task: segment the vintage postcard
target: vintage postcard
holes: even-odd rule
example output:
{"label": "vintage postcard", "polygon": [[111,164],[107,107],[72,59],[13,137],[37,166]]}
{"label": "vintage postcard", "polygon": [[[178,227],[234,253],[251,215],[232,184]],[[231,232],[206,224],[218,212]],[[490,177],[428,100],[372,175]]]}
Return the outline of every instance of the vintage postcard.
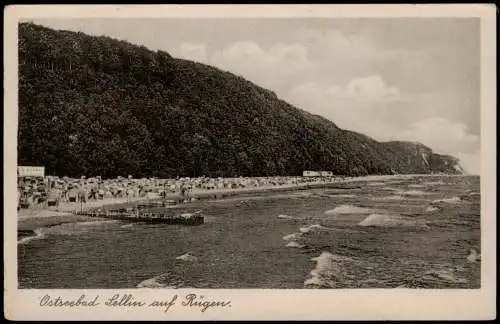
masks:
{"label": "vintage postcard", "polygon": [[496,287],[496,123],[496,8],[492,5],[286,5],[108,6],[7,6],[4,12],[4,229],[4,317],[14,320],[263,320],[353,320],[494,319]]}

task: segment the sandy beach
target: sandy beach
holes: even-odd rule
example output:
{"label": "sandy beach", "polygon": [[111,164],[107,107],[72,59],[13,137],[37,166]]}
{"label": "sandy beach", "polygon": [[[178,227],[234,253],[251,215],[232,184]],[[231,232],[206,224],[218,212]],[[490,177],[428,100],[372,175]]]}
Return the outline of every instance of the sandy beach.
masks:
{"label": "sandy beach", "polygon": [[[75,211],[86,211],[103,207],[111,208],[115,206],[126,205],[133,203],[157,200],[162,199],[157,195],[152,195],[148,197],[124,198],[105,198],[101,200],[90,200],[83,204],[66,202],[61,202],[58,207],[53,207],[22,209],[18,211],[18,231],[31,231],[37,228],[81,221],[87,221],[88,217],[74,215]],[[293,190],[304,190],[324,187],[325,188],[354,189],[359,186],[359,182],[379,181],[391,179],[398,180],[414,177],[419,175],[375,175],[361,177],[339,178],[332,181],[318,181],[300,184],[274,185],[268,185],[256,187],[229,189],[204,190],[194,189],[187,195],[188,199],[202,200],[211,200],[242,196],[249,194],[253,194],[279,192]],[[169,193],[166,197],[167,200],[172,200],[177,201],[182,200],[180,194]]]}
{"label": "sandy beach", "polygon": [[[131,203],[144,202],[162,199],[157,195],[151,195],[147,197],[125,198],[106,198],[99,200],[89,200],[83,204],[72,202],[61,202],[58,207],[50,207],[22,209],[18,211],[18,231],[31,231],[37,228],[81,221],[87,221],[88,217],[74,215],[74,212],[91,210],[97,208],[105,207],[110,208],[116,206],[127,205]],[[204,200],[219,199],[231,196],[231,197],[253,193],[252,194],[311,188],[326,185],[331,186],[339,183],[328,183],[316,182],[314,183],[285,185],[277,186],[266,186],[246,188],[206,190],[193,190],[187,195],[188,199],[202,199]],[[174,200],[178,201],[183,199],[180,194],[169,193],[166,197],[167,200]]]}

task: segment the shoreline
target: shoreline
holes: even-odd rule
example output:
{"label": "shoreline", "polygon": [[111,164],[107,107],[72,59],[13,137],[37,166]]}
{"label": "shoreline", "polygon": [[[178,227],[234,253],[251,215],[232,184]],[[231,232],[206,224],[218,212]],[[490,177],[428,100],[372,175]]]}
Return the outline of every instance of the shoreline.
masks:
{"label": "shoreline", "polygon": [[[84,204],[63,202],[58,208],[28,209],[22,209],[17,213],[18,221],[18,232],[29,232],[44,227],[56,226],[67,223],[84,222],[92,218],[76,215],[72,212],[81,210],[86,211],[92,210],[98,208],[115,208],[137,203],[142,202],[149,202],[163,200],[158,195],[153,197],[129,198],[109,198],[101,200],[91,201]],[[444,175],[415,174],[411,175],[377,175],[358,177],[348,177],[326,182],[314,182],[302,184],[293,184],[277,186],[267,186],[246,188],[228,189],[204,190],[193,190],[187,194],[187,198],[198,200],[206,200],[213,201],[230,197],[234,198],[251,194],[261,194],[301,190],[307,190],[324,188],[333,189],[353,190],[363,188],[357,182],[386,180],[393,179],[397,180],[423,176],[442,176]],[[181,194],[167,194],[166,200],[182,200]],[[189,201],[188,203],[172,205],[175,207],[190,206]]]}

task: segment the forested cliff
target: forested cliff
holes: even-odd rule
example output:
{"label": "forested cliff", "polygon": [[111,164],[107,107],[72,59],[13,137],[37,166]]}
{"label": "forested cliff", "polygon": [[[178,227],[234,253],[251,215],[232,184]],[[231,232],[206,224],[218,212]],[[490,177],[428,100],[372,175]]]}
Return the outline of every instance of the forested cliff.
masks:
{"label": "forested cliff", "polygon": [[175,58],[162,51],[155,52],[143,47],[105,37],[95,37],[68,31],[57,31],[29,23],[20,23],[19,28],[19,102],[18,163],[22,165],[44,165],[47,173],[63,176],[98,175],[106,177],[131,174],[138,177],[215,176],[237,176],[300,175],[305,170],[329,170],[337,174],[350,175],[447,172],[461,173],[457,159],[433,153],[430,149],[420,144],[401,142],[378,142],[364,135],[341,129],[325,118],[305,112],[281,100],[271,91],[262,88],[242,78],[207,65]]}

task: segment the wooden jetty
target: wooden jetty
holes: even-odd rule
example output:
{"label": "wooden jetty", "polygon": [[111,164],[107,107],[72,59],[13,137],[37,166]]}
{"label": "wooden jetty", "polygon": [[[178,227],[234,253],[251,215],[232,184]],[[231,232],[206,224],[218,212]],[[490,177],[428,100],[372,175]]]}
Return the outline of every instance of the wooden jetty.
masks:
{"label": "wooden jetty", "polygon": [[141,211],[137,209],[133,210],[123,208],[118,210],[95,211],[78,211],[74,213],[75,215],[97,218],[101,218],[131,222],[138,222],[150,224],[167,224],[190,225],[199,225],[204,224],[204,217],[199,212],[191,213],[186,213],[178,215],[173,215],[165,213],[156,213]]}
{"label": "wooden jetty", "polygon": [[165,201],[148,201],[146,202],[141,202],[136,204],[137,208],[142,209],[152,208],[157,207],[164,207],[168,204],[165,203]]}

